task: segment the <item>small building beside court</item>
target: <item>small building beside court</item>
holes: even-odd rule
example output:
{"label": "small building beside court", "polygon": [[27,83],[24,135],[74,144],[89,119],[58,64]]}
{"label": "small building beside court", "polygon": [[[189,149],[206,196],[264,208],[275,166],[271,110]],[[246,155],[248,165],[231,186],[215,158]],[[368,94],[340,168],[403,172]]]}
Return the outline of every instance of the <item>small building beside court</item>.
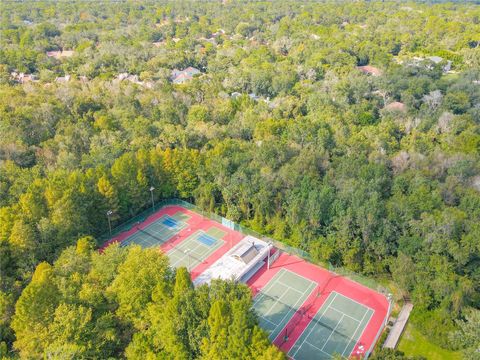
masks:
{"label": "small building beside court", "polygon": [[227,252],[194,280],[195,287],[206,283],[210,283],[213,279],[218,279],[240,281],[246,282],[252,275],[256,273],[258,269],[265,265],[265,260],[268,256],[271,246],[264,241],[252,236],[247,236]]}

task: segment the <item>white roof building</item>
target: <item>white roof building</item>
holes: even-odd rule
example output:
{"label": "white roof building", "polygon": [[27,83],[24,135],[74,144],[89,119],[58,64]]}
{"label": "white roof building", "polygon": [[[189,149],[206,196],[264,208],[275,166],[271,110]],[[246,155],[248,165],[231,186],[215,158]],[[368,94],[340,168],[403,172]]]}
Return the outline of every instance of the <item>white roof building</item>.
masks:
{"label": "white roof building", "polygon": [[272,246],[266,242],[252,236],[248,236],[243,239],[235,246],[227,252],[194,280],[194,285],[197,286],[207,283],[208,284],[214,279],[218,279],[239,281],[243,280],[245,281],[261,267],[263,266],[270,250]]}

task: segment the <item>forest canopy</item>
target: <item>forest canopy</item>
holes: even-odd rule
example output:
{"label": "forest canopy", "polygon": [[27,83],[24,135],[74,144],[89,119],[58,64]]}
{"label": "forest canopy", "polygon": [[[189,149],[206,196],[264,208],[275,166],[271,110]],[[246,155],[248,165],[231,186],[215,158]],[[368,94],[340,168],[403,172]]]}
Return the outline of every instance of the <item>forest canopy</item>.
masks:
{"label": "forest canopy", "polygon": [[284,355],[275,346],[271,345],[265,332],[259,328],[253,311],[250,290],[244,285],[217,281],[208,286],[194,288],[186,268],[181,268],[174,272],[170,269],[167,257],[155,249],[143,250],[139,247],[121,248],[117,245],[111,246],[102,254],[94,250],[93,238],[83,237],[77,244],[64,250],[53,266],[44,262],[38,265],[30,282],[17,301],[12,327],[16,335],[15,346],[23,358],[58,358],[67,359],[90,358],[110,358],[125,355],[128,359],[164,358],[224,359],[228,358],[285,359]]}
{"label": "forest canopy", "polygon": [[[442,347],[462,350],[466,358],[475,358],[480,320],[480,6],[466,3],[328,2],[144,2],[80,2],[0,2],[0,333],[0,355],[40,357],[66,351],[74,357],[137,357],[140,352],[169,354],[183,352],[192,358],[223,358],[221,351],[239,351],[226,345],[220,349],[203,339],[213,332],[249,332],[241,346],[247,357],[259,358],[258,348],[272,358],[282,358],[259,330],[244,287],[219,282],[210,288],[192,289],[185,273],[169,271],[165,258],[151,251],[111,249],[101,256],[93,250],[99,237],[108,230],[107,210],[116,225],[150,206],[150,186],[155,186],[155,200],[177,196],[310,253],[316,260],[396,283],[399,298],[408,297],[416,304],[411,320],[428,339]],[[162,329],[170,335],[159,340],[155,333],[163,326],[149,309],[157,309],[196,318],[181,329]],[[160,289],[142,278],[125,280],[123,268],[134,267],[140,260],[151,264],[150,273],[164,287]],[[122,281],[139,281],[139,299],[131,301]],[[210,299],[198,309],[174,310],[184,302],[200,302]],[[176,286],[186,289],[185,296],[174,297]],[[228,323],[215,322],[224,315]]]}

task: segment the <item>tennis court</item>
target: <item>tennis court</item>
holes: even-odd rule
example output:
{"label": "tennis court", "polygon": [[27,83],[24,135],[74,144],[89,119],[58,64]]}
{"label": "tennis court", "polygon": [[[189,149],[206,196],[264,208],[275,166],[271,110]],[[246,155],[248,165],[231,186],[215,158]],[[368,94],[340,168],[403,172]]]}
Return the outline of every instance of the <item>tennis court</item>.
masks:
{"label": "tennis court", "polygon": [[331,359],[335,353],[344,357],[348,358],[375,311],[355,301],[336,292],[332,292],[305,329],[287,355],[296,360],[309,359]]}
{"label": "tennis court", "polygon": [[172,267],[186,267],[189,271],[207,259],[210,255],[224,244],[224,241],[221,239],[226,233],[218,228],[212,227],[207,232],[200,230],[194,233],[172,249],[166,254],[169,256]]}
{"label": "tennis court", "polygon": [[159,246],[169,240],[184,228],[187,224],[181,219],[185,216],[174,216],[164,215],[144,228],[137,227],[137,231],[129,237],[121,242],[120,246],[124,247],[133,244],[138,244],[144,248],[156,246]]}
{"label": "tennis court", "polygon": [[302,305],[316,287],[317,283],[295,273],[285,269],[280,269],[260,291],[255,297],[253,306],[259,317],[260,326],[269,333],[269,338],[273,341],[280,333],[295,313]]}

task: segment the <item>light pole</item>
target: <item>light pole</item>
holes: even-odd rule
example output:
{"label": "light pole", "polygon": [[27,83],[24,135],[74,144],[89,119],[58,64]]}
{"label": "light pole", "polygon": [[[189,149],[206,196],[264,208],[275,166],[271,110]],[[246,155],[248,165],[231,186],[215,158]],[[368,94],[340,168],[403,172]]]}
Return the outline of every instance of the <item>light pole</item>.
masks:
{"label": "light pole", "polygon": [[190,249],[186,249],[185,253],[187,254],[188,260],[188,271],[190,271],[191,262],[190,261],[190,251],[191,251]]}
{"label": "light pole", "polygon": [[155,210],[154,205],[154,199],[153,192],[155,189],[152,185],[149,189],[149,190],[151,193],[152,208],[153,212]]}
{"label": "light pole", "polygon": [[108,210],[107,213],[108,222],[109,226],[110,236],[112,235],[111,220],[110,217],[113,213],[113,211],[112,210]]}
{"label": "light pole", "polygon": [[267,244],[268,253],[267,268],[269,271],[270,267],[270,258],[271,244],[273,244],[269,241]]}

